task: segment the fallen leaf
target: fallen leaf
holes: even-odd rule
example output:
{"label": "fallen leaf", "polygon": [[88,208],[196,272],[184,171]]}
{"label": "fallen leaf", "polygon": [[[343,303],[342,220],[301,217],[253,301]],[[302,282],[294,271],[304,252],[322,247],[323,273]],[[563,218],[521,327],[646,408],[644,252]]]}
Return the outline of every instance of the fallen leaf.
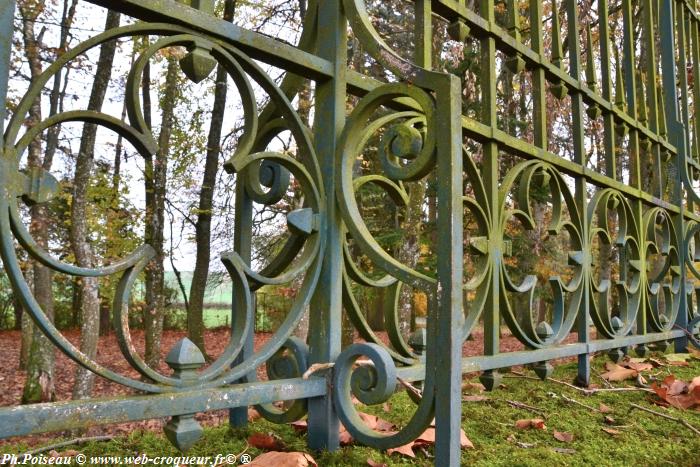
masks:
{"label": "fallen leaf", "polygon": [[361,412],[357,413],[367,426],[369,428],[373,430],[384,432],[392,431],[396,428],[394,424],[381,418],[374,415],[368,414]]}
{"label": "fallen leaf", "polygon": [[62,457],[74,457],[79,454],[80,454],[80,452],[75,450],[67,450],[59,454]]}
{"label": "fallen leaf", "polygon": [[623,381],[629,379],[633,379],[637,377],[638,371],[630,368],[626,368],[616,364],[607,361],[606,366],[607,372],[601,375],[602,378],[608,381]]}
{"label": "fallen leaf", "polygon": [[614,418],[609,416],[605,416],[604,418],[604,422],[609,425],[614,425],[616,422]]}
{"label": "fallen leaf", "polygon": [[646,371],[653,369],[655,367],[650,363],[641,363],[629,361],[631,362],[625,362],[624,367],[637,371],[637,372]]}
{"label": "fallen leaf", "polygon": [[319,467],[314,458],[308,454],[300,452],[278,452],[274,451],[270,452],[264,453],[257,457],[248,465],[252,467]]}
{"label": "fallen leaf", "polygon": [[690,385],[680,380],[677,380],[674,375],[669,375],[662,381],[660,385],[655,383],[651,385],[652,389],[661,400],[653,401],[659,405],[670,405],[681,410],[685,410],[693,407],[697,405],[700,406],[700,392],[697,386],[693,386],[693,390],[690,392]]}
{"label": "fallen leaf", "polygon": [[414,444],[434,444],[436,439],[436,429],[432,427],[428,427],[422,434],[418,436],[414,442]]}
{"label": "fallen leaf", "polygon": [[611,413],[614,411],[608,406],[602,403],[600,403],[599,406],[599,411],[604,414]]}
{"label": "fallen leaf", "polygon": [[564,432],[554,431],[553,434],[554,438],[562,442],[569,443],[573,441],[574,437],[574,435],[570,433]]}
{"label": "fallen leaf", "polygon": [[476,383],[468,382],[469,383],[465,383],[461,386],[463,391],[484,392],[486,389],[484,385],[480,383]]}
{"label": "fallen leaf", "polygon": [[343,425],[341,423],[339,433],[339,442],[341,446],[346,446],[351,444],[355,441],[354,440],[351,435]]}
{"label": "fallen leaf", "polygon": [[367,459],[367,465],[370,467],[387,467],[389,466],[385,463],[382,463],[375,461],[371,459]]}
{"label": "fallen leaf", "polygon": [[300,420],[290,423],[290,424],[295,431],[299,433],[303,433],[307,431],[308,429],[308,425],[306,420]]}
{"label": "fallen leaf", "polygon": [[461,448],[465,448],[472,449],[474,448],[474,446],[470,439],[468,438],[463,430],[461,430],[460,433],[460,444]]}
{"label": "fallen leaf", "polygon": [[462,400],[465,402],[482,402],[490,400],[491,399],[487,396],[479,395],[466,395],[468,396],[464,396]]}
{"label": "fallen leaf", "polygon": [[413,444],[413,442],[396,448],[391,448],[387,450],[387,454],[399,453],[408,457],[414,458],[416,457],[414,452],[412,448]]}
{"label": "fallen leaf", "polygon": [[688,392],[692,393],[693,392],[695,388],[700,387],[700,376],[698,376],[694,378],[693,379],[688,386]]}
{"label": "fallen leaf", "polygon": [[602,430],[607,433],[613,436],[616,436],[621,434],[621,432],[617,430],[610,428],[605,427],[601,427]]}
{"label": "fallen leaf", "polygon": [[261,418],[261,416],[259,412],[253,408],[249,408],[247,412],[248,416],[248,420],[252,422]]}
{"label": "fallen leaf", "polygon": [[547,428],[546,427],[543,419],[523,419],[516,421],[515,426],[519,429],[539,429],[543,430]]}
{"label": "fallen leaf", "polygon": [[254,433],[248,437],[248,444],[256,448],[271,451],[277,451],[281,450],[285,448],[284,444],[277,438],[273,436],[268,434],[258,433]]}

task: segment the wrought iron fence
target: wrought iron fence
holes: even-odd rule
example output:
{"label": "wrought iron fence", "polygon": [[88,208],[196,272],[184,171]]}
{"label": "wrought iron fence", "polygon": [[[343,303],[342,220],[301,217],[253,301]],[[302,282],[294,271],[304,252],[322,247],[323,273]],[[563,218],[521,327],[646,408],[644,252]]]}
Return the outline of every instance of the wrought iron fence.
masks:
{"label": "wrought iron fence", "polygon": [[[577,1],[481,1],[473,8],[464,0],[415,0],[415,49],[408,58],[390,48],[373,25],[363,0],[311,1],[299,46],[292,46],[212,17],[212,1],[194,2],[199,9],[171,0],[88,0],[143,21],[102,33],[71,50],[50,66],[10,116],[4,134],[0,174],[0,252],[15,291],[39,327],[63,353],[100,376],[150,395],[104,400],[53,403],[0,410],[1,437],[160,417],[172,417],[164,431],[183,450],[202,435],[193,413],[232,408],[232,423],[245,424],[245,406],[256,405],[265,418],[281,423],[308,416],[310,448],[337,448],[339,421],[360,442],[382,449],[411,442],[435,419],[437,465],[458,465],[462,374],[478,371],[489,390],[499,385],[499,368],[530,363],[543,379],[551,373],[550,359],[578,356],[580,385],[590,381],[589,355],[602,351],[619,360],[630,348],[643,355],[652,343],[681,350],[700,337],[699,297],[700,223],[697,180],[700,176],[700,119],[695,108],[700,101],[700,20],[694,2],[645,0],[597,1],[597,22],[584,23]],[[42,202],[52,195],[52,176],[41,170],[19,172],[19,161],[31,140],[47,128],[63,122],[91,122],[119,133],[143,154],[154,154],[158,143],[144,120],[139,87],[145,63],[161,49],[176,45],[188,48],[181,69],[192,81],[201,80],[222,64],[236,85],[245,109],[245,133],[225,169],[239,178],[234,250],[222,257],[234,283],[232,339],[221,357],[206,368],[200,351],[185,339],[166,358],[174,373],[166,376],[147,366],[130,341],[127,314],[131,286],[154,255],[147,245],[105,269],[85,269],[61,262],[39,247],[20,221],[19,201]],[[117,374],[86,357],[57,330],[38,305],[19,267],[15,240],[37,261],[73,277],[121,274],[113,321],[124,356],[143,378],[135,379]],[[45,83],[73,58],[112,39],[147,35],[160,37],[133,64],[127,86],[128,124],[103,113],[84,111],[60,113],[21,133],[26,113]],[[383,189],[399,208],[407,204],[410,184],[431,177],[437,180],[436,246],[432,271],[419,270],[392,257],[369,230],[358,204],[358,192],[369,184]],[[528,232],[542,222],[535,214],[535,203],[547,204],[546,231],[567,244],[568,273],[543,281],[529,271],[517,274],[507,265],[512,243],[506,228],[511,222]],[[288,215],[289,241],[269,266],[258,272],[251,266],[251,206],[275,204],[288,187],[291,175],[302,188],[306,205]],[[422,384],[423,395],[411,420],[398,433],[387,436],[366,428],[353,405],[353,396],[366,404],[381,404],[395,393],[397,377]],[[299,276],[303,279],[285,320],[262,350],[252,351],[255,291],[264,285],[288,283]],[[451,38],[477,51],[477,95],[466,96],[459,76],[435,69],[432,59],[435,18],[447,23]],[[514,132],[503,125],[498,106],[498,73],[529,76],[530,133]],[[397,309],[402,286],[424,292],[428,298],[427,328],[407,341],[401,332]],[[371,330],[352,292],[358,286],[386,290],[388,346]],[[392,76],[385,83],[360,74],[347,65],[347,22],[362,48]],[[564,124],[574,148],[570,156],[559,155],[550,143],[547,103],[551,98],[568,102]],[[14,1],[0,5],[0,96],[5,98]],[[291,103],[304,78],[315,81],[315,125],[311,135]],[[379,173],[359,176],[355,166],[374,134],[378,136]],[[481,321],[484,329],[484,355],[462,357],[462,343]],[[604,135],[597,165],[592,163],[585,139],[590,122],[601,122]],[[366,342],[341,349],[341,313],[346,312]],[[598,248],[615,249],[616,277],[602,277],[594,262]],[[267,150],[272,137],[290,131],[299,151],[297,157]],[[520,352],[500,352],[501,322],[526,348]],[[553,307],[543,316],[532,306],[536,289],[548,287]],[[311,329],[308,345],[289,336],[308,309]],[[371,276],[355,264],[353,251],[360,251],[383,276]],[[258,64],[258,60],[289,72],[279,85]],[[301,378],[312,363],[335,363],[332,371]],[[255,369],[267,363],[271,381],[255,382]],[[270,104],[258,109],[255,92],[267,94]],[[611,37],[611,23],[622,26],[621,42]],[[636,28],[642,29],[642,49],[634,43]],[[272,402],[295,401],[281,410]],[[354,365],[360,356],[372,364]],[[476,101],[477,112],[464,110]],[[577,342],[564,342],[573,332]]]}

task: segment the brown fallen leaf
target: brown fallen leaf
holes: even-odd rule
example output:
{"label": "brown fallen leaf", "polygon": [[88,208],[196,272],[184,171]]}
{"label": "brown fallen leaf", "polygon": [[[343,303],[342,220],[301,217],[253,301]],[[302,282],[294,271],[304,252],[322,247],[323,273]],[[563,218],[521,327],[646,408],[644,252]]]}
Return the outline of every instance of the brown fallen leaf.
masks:
{"label": "brown fallen leaf", "polygon": [[80,452],[75,450],[67,450],[60,453],[61,458],[62,457],[74,457],[79,454],[80,454]]}
{"label": "brown fallen leaf", "polygon": [[264,453],[257,457],[248,465],[254,467],[318,467],[318,465],[312,456],[306,453],[298,452],[278,452],[274,451],[270,452]]}
{"label": "brown fallen leaf", "polygon": [[308,429],[308,425],[306,420],[301,420],[290,423],[290,424],[295,431],[299,433],[304,433],[309,430]]}
{"label": "brown fallen leaf", "polygon": [[605,416],[604,418],[604,422],[609,425],[613,425],[617,423],[616,422],[614,418],[610,416]]}
{"label": "brown fallen leaf", "polygon": [[617,430],[610,428],[605,427],[601,427],[602,430],[612,436],[616,436],[621,434],[621,432]]}
{"label": "brown fallen leaf", "polygon": [[468,438],[463,430],[461,430],[460,433],[460,444],[461,448],[465,448],[472,449],[474,448],[474,445],[469,438]]}
{"label": "brown fallen leaf", "polygon": [[284,443],[279,439],[269,434],[259,433],[254,433],[249,436],[247,441],[249,445],[259,449],[271,451],[278,451],[284,449],[285,447]]}
{"label": "brown fallen leaf", "polygon": [[649,363],[641,363],[635,362],[629,361],[631,362],[626,362],[623,366],[630,369],[634,370],[638,372],[646,371],[650,370],[654,368],[653,364]]}
{"label": "brown fallen leaf", "polygon": [[633,379],[637,377],[638,371],[630,368],[626,368],[616,364],[607,361],[606,366],[607,372],[601,374],[601,378],[602,378],[608,381],[623,381],[629,379]]}
{"label": "brown fallen leaf", "polygon": [[546,426],[543,419],[522,419],[515,422],[515,427],[519,429],[536,429],[545,430]]}
{"label": "brown fallen leaf", "polygon": [[479,395],[467,395],[461,399],[465,402],[482,402],[490,400],[491,399],[487,396]]}
{"label": "brown fallen leaf", "polygon": [[381,418],[374,415],[368,414],[362,412],[358,412],[359,416],[370,429],[382,432],[386,432],[393,431],[396,427],[394,424]]}
{"label": "brown fallen leaf", "polygon": [[688,387],[688,392],[690,393],[694,392],[695,388],[700,387],[700,376],[698,376],[694,378],[693,379],[689,384]]}
{"label": "brown fallen leaf", "polygon": [[480,383],[469,382],[462,384],[462,390],[465,391],[478,392],[480,393],[485,391],[486,389],[484,385]]}
{"label": "brown fallen leaf", "polygon": [[553,434],[554,438],[560,441],[565,443],[569,443],[573,441],[574,437],[574,435],[570,433],[566,432],[564,432],[554,431]]}
{"label": "brown fallen leaf", "polygon": [[260,413],[255,409],[253,408],[249,408],[247,412],[248,416],[248,420],[252,422],[253,421],[260,419],[261,417]]}
{"label": "brown fallen leaf", "polygon": [[355,441],[354,440],[351,435],[347,430],[344,425],[340,424],[339,438],[339,442],[341,446],[346,446],[351,444]]}
{"label": "brown fallen leaf", "polygon": [[386,453],[390,455],[394,453],[398,453],[408,457],[415,458],[416,456],[412,448],[414,443],[412,441],[411,443],[401,446],[394,448],[389,448]]}
{"label": "brown fallen leaf", "polygon": [[599,406],[599,411],[604,414],[611,413],[613,412],[612,408],[602,403],[600,403]]}
{"label": "brown fallen leaf", "polygon": [[692,391],[689,390],[690,385],[680,380],[677,380],[674,375],[669,375],[659,384],[654,383],[650,386],[659,398],[659,401],[653,401],[659,405],[672,406],[682,410],[686,410],[700,405],[700,387],[694,386]]}
{"label": "brown fallen leaf", "polygon": [[378,462],[371,459],[367,459],[367,465],[370,467],[387,467],[389,466],[385,463]]}

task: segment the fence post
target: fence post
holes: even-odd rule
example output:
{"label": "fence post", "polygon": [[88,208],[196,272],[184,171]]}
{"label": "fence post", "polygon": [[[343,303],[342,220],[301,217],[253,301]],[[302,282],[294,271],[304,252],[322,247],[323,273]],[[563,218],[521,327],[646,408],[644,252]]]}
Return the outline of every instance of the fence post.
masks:
{"label": "fence post", "polygon": [[[679,310],[675,325],[681,329],[688,329],[688,324],[686,266],[686,254],[687,250],[684,219],[686,207],[684,200],[682,170],[686,170],[687,145],[686,130],[681,123],[677,85],[676,58],[676,43],[674,31],[674,1],[661,2],[659,14],[661,46],[662,74],[664,98],[665,112],[670,143],[677,148],[676,173],[672,194],[672,202],[679,207],[680,213],[675,216],[675,225],[679,250],[681,292],[679,299]],[[687,352],[688,337],[685,335],[675,340],[675,352]]]}
{"label": "fence post", "polygon": [[[315,144],[324,183],[326,210],[325,221],[321,233],[325,238],[326,244],[321,273],[315,294],[311,302],[309,343],[310,347],[310,364],[334,362],[340,352],[342,319],[342,221],[336,202],[335,190],[336,170],[335,153],[345,120],[346,93],[347,27],[340,0],[328,0],[318,3],[318,55],[333,63],[333,79],[317,83],[315,101]],[[339,445],[339,421],[333,405],[332,394],[330,390],[325,396],[309,399],[308,434],[308,445],[313,449],[336,450]]]}
{"label": "fence post", "polygon": [[435,414],[436,437],[435,466],[459,466],[461,453],[460,438],[462,403],[461,393],[462,373],[462,351],[464,316],[462,283],[463,279],[463,169],[462,130],[461,126],[462,104],[461,82],[456,76],[448,75],[436,91],[438,117],[436,124],[438,140],[437,177],[442,182],[438,184],[438,244],[447,246],[438,256],[437,274],[438,278],[436,292],[437,304],[435,329],[438,334],[435,340],[437,347],[435,376],[437,383],[435,397]]}

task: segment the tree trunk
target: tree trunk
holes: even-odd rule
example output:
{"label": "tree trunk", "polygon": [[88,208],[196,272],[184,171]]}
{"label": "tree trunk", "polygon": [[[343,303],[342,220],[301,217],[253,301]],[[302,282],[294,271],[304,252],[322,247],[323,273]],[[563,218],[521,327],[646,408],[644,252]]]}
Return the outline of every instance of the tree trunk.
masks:
{"label": "tree trunk", "polygon": [[[199,199],[198,214],[195,227],[196,255],[196,261],[191,283],[189,296],[188,321],[188,334],[193,343],[205,353],[204,332],[204,299],[208,278],[211,255],[211,228],[213,201],[221,151],[221,138],[224,116],[226,108],[228,72],[220,65],[217,70],[215,89],[215,96],[207,145],[207,152]],[[224,15],[225,21],[232,21],[235,13],[236,0],[226,0]]]}
{"label": "tree trunk", "polygon": [[[413,269],[417,266],[420,255],[420,236],[423,223],[423,206],[425,199],[427,184],[427,180],[422,180],[415,183],[411,188],[409,195],[409,201],[406,211],[406,216],[403,224],[404,238],[397,254],[397,260],[406,266]],[[404,336],[408,335],[411,329],[414,318],[413,313],[414,308],[413,297],[415,291],[408,286],[404,285],[401,288],[399,300],[399,308],[400,330]]]}
{"label": "tree trunk", "polygon": [[[80,149],[76,159],[71,216],[70,239],[77,265],[86,268],[95,268],[94,252],[89,242],[89,234],[87,206],[88,202],[87,197],[93,163],[97,131],[97,126],[93,124],[85,124],[82,133]],[[90,360],[96,357],[100,326],[99,278],[85,277],[78,280],[81,330],[80,349]],[[96,73],[87,110],[101,111],[111,75],[116,48],[116,41],[110,41],[101,47]],[[72,398],[79,399],[90,397],[94,384],[94,374],[81,366],[77,366]],[[120,14],[110,10],[107,15],[105,30],[110,30],[119,26]]]}
{"label": "tree trunk", "polygon": [[146,189],[146,216],[145,237],[146,243],[152,246],[156,253],[154,260],[147,266],[145,283],[146,288],[144,325],[145,331],[145,359],[147,364],[154,368],[158,367],[161,357],[161,342],[163,327],[164,289],[164,216],[168,161],[174,117],[175,102],[177,97],[179,64],[175,59],[169,58],[164,93],[161,100],[162,104],[162,119],[159,140],[159,150],[154,158],[146,157],[145,183]]}
{"label": "tree trunk", "polygon": [[[50,401],[56,399],[53,384],[54,348],[40,330],[34,327],[31,346],[27,362],[27,375],[22,398],[22,403],[32,403]],[[22,29],[25,56],[28,62],[31,76],[31,84],[35,82],[42,71],[40,52],[41,40],[36,37],[34,28],[42,7],[39,3],[28,2],[19,6],[19,11],[22,18]],[[49,269],[35,261],[33,267],[34,296],[38,304],[49,319],[53,319],[53,299],[51,291],[52,277]],[[46,248],[48,243],[48,224],[46,218],[46,210],[44,206],[35,205],[31,209],[30,232],[40,248]],[[41,156],[43,151],[40,136],[29,144],[27,166],[32,167],[43,167]],[[28,127],[36,126],[42,119],[41,99],[39,96],[33,103],[29,113]],[[51,161],[45,159],[44,162],[50,165]]]}

